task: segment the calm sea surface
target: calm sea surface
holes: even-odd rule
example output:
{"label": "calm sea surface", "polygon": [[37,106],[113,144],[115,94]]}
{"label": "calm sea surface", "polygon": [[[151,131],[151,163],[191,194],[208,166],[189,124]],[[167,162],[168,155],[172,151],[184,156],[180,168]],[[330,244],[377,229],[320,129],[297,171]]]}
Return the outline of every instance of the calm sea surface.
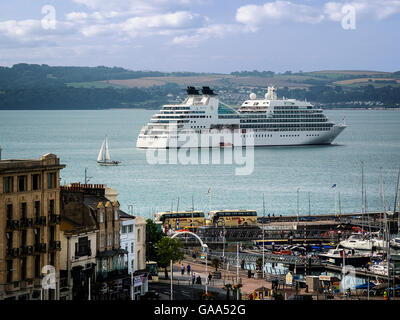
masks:
{"label": "calm sea surface", "polygon": [[[368,209],[375,210],[382,208],[379,190],[379,173],[381,167],[385,185],[387,206],[393,208],[395,185],[400,164],[400,111],[334,110],[326,111],[327,116],[336,122],[345,117],[348,127],[338,138],[333,146],[283,147],[255,148],[254,172],[247,176],[235,176],[235,165],[183,165],[177,164],[153,165],[146,162],[146,151],[136,149],[136,140],[141,127],[148,122],[154,110],[102,110],[98,111],[0,111],[0,144],[3,149],[3,158],[38,158],[45,153],[55,153],[67,167],[62,170],[62,183],[84,182],[84,169],[88,167],[89,183],[105,183],[118,191],[122,209],[128,210],[128,205],[133,205],[135,215],[147,216],[159,210],[176,210],[179,196],[179,209],[190,209],[193,195],[195,210],[220,209],[256,209],[262,215],[262,194],[265,194],[266,213],[278,215],[297,214],[297,187],[299,191],[300,214],[309,214],[308,193],[311,200],[311,214],[335,212],[339,191],[342,212],[361,212],[361,159],[365,164],[365,175]],[[111,158],[122,161],[119,167],[99,167],[96,159],[105,134],[109,136]],[[207,194],[209,187],[211,195]]]}

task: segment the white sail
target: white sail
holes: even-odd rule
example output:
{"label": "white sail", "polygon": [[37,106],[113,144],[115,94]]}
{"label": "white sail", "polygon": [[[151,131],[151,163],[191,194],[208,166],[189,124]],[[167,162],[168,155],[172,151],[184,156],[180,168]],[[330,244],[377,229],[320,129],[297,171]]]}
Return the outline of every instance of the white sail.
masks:
{"label": "white sail", "polygon": [[97,158],[97,161],[104,161],[104,149],[105,141],[103,141],[102,145]]}
{"label": "white sail", "polygon": [[105,142],[105,161],[107,161],[107,162],[111,160],[110,153],[109,154],[108,140],[106,135]]}

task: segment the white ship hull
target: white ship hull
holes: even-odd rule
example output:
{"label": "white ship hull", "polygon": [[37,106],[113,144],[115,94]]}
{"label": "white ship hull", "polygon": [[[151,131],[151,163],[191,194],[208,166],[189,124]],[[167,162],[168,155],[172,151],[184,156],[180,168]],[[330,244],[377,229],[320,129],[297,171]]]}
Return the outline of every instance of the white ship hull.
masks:
{"label": "white ship hull", "polygon": [[[243,134],[239,145],[244,147],[248,145],[256,147],[275,146],[317,145],[331,144],[335,139],[347,126],[342,125],[335,125],[328,131],[280,131],[276,132],[266,131],[260,131]],[[197,148],[210,147],[212,148],[228,146],[235,146],[235,142],[232,137],[229,141],[220,139],[221,133],[219,132],[214,133],[209,130],[202,130],[200,134],[196,133],[174,133],[170,135],[166,133],[156,138],[151,137],[141,132],[137,140],[136,148],[166,149],[169,148]],[[224,134],[232,136],[232,131],[224,131]],[[203,139],[209,142],[201,144]],[[218,136],[213,139],[213,135]]]}

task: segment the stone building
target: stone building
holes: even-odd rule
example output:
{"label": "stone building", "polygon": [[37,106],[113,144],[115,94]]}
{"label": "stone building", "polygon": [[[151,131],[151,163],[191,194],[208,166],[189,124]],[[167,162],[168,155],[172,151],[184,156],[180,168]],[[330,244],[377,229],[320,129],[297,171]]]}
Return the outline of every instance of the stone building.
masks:
{"label": "stone building", "polygon": [[[20,300],[29,299],[58,299],[59,291],[60,252],[61,246],[59,228],[60,214],[60,170],[65,167],[54,154],[47,154],[38,159],[30,159],[0,160],[0,299],[16,299]],[[46,274],[47,285],[42,286],[43,273]]]}
{"label": "stone building", "polygon": [[[120,214],[119,202],[116,200],[112,201],[105,196],[106,187],[103,185],[74,183],[68,186],[62,187],[61,194],[61,202],[62,216],[81,225],[81,227],[87,227],[90,223],[91,218],[95,221],[97,228],[95,244],[96,262],[93,281],[97,283],[93,285],[93,298],[102,299],[116,299],[122,294],[122,280],[128,277],[128,272],[124,257],[128,253],[120,247]],[[79,275],[87,280],[87,275],[85,276],[86,265]]]}

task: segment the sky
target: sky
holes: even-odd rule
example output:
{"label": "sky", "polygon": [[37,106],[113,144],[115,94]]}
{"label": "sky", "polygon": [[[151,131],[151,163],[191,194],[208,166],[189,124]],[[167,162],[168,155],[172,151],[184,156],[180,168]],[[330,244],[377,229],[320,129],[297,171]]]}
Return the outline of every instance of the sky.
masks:
{"label": "sky", "polygon": [[96,66],[118,66],[134,70],[183,71],[226,73],[244,70],[270,70],[275,72],[329,70],[355,70],[400,71],[400,0],[295,0],[285,1],[245,0],[0,0],[0,66],[9,66],[21,62],[53,65]]}

